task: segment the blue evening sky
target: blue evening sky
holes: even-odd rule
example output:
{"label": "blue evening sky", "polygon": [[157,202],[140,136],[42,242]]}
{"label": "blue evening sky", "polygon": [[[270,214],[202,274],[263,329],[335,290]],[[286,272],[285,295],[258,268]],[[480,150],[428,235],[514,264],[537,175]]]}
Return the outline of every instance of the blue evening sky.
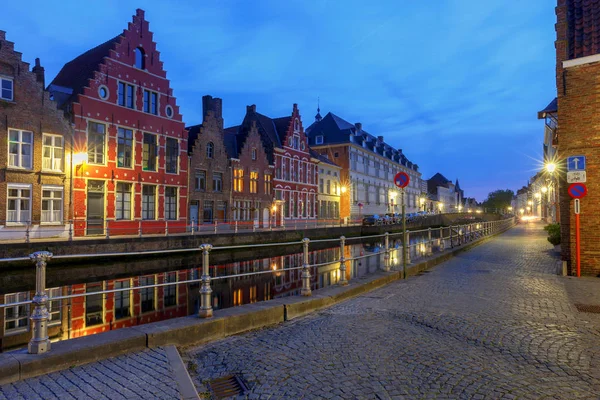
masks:
{"label": "blue evening sky", "polygon": [[5,2],[0,17],[0,26],[29,63],[40,56],[48,84],[65,62],[123,31],[138,7],[144,9],[187,126],[201,122],[201,96],[208,94],[223,98],[225,126],[240,124],[247,104],[256,104],[258,111],[274,118],[290,114],[293,102],[299,104],[305,128],[313,122],[319,96],[322,116],[331,111],[352,123],[361,121],[364,129],[403,151],[420,169],[426,180],[438,171],[451,180],[459,179],[465,195],[483,201],[490,191],[509,188],[516,191],[538,170],[542,156],[543,124],[535,115],[555,97],[554,0],[529,0],[516,3],[503,0],[372,1],[352,0],[294,0],[152,1],[136,2],[107,0],[95,1],[49,1]]}

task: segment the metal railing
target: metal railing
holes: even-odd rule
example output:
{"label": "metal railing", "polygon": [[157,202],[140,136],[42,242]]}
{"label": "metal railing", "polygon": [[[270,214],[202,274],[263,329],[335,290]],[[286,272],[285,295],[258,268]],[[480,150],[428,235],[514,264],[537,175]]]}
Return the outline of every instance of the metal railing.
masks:
{"label": "metal railing", "polygon": [[202,222],[178,220],[125,220],[107,219],[95,221],[89,221],[85,219],[65,220],[56,220],[49,218],[40,222],[15,218],[0,222],[4,229],[0,230],[0,242],[17,241],[23,241],[28,244],[33,240],[67,241],[105,238],[144,237],[169,236],[181,236],[246,232],[260,232],[280,230],[314,229],[318,228],[355,226],[363,224],[361,219],[345,220],[338,219],[286,219],[277,222],[269,221],[260,222],[255,220],[224,220],[214,219],[209,222]]}
{"label": "metal railing", "polygon": [[[444,251],[448,242],[450,248],[471,242],[480,238],[492,235],[515,225],[514,217],[506,220],[487,222],[483,222],[412,231],[346,238],[322,239],[311,241],[316,243],[339,242],[340,255],[338,260],[327,262],[310,264],[309,251],[310,238],[305,238],[300,241],[240,246],[230,246],[214,247],[210,244],[202,244],[199,248],[170,250],[103,254],[66,255],[54,257],[49,251],[38,251],[26,257],[0,259],[0,263],[29,260],[35,264],[36,270],[35,295],[31,300],[0,304],[0,309],[25,305],[33,305],[34,309],[30,317],[32,324],[32,337],[27,348],[30,354],[41,354],[50,350],[51,344],[48,335],[49,312],[47,306],[49,302],[89,296],[183,284],[200,283],[200,300],[199,317],[206,318],[213,316],[211,298],[212,290],[210,281],[266,274],[278,273],[283,271],[301,270],[301,296],[312,296],[310,269],[339,262],[339,285],[348,285],[346,262],[357,261],[371,257],[384,256],[383,270],[400,269],[400,264],[392,256],[399,251],[398,245],[390,246],[390,239],[402,234],[401,242],[402,275],[405,279],[407,264],[421,257],[430,257],[434,252],[434,247],[439,252]],[[52,259],[89,258],[123,255],[144,255],[172,253],[185,251],[202,251],[202,274],[200,278],[188,280],[74,294],[49,298],[46,289],[46,266]],[[258,247],[302,245],[302,266],[210,277],[210,251]],[[349,240],[359,240],[369,242],[383,237],[383,251],[378,247],[370,254],[363,254],[346,258],[345,249]],[[418,238],[410,244],[411,234]]]}

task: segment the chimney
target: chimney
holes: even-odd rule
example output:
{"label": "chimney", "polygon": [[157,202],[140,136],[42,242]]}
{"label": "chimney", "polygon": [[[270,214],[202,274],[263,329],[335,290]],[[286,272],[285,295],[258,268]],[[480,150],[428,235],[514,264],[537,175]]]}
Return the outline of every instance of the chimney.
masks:
{"label": "chimney", "polygon": [[254,105],[247,106],[247,113],[255,113],[256,111],[256,105],[252,104]]}
{"label": "chimney", "polygon": [[210,95],[206,95],[202,97],[203,117],[203,121],[210,111],[218,123],[216,124],[221,128],[223,128],[222,107],[222,99],[218,98],[214,98]]}
{"label": "chimney", "polygon": [[357,131],[358,132],[362,131],[362,123],[358,122],[356,124],[355,122],[355,127]]}
{"label": "chimney", "polygon": [[40,59],[36,57],[35,61],[35,65],[32,70],[32,71],[36,76],[36,80],[41,83],[43,88],[45,88],[45,72],[44,68],[40,64]]}
{"label": "chimney", "polygon": [[379,143],[383,143],[383,136],[377,136],[377,139]]}

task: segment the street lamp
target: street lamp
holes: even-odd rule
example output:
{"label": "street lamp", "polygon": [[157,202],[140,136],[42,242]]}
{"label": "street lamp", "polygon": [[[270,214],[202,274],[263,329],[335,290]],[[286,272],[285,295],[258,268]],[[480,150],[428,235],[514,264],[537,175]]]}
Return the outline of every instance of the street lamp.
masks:
{"label": "street lamp", "polygon": [[548,162],[550,163],[546,163],[545,167],[548,172],[552,174],[556,169],[556,164],[552,162]]}

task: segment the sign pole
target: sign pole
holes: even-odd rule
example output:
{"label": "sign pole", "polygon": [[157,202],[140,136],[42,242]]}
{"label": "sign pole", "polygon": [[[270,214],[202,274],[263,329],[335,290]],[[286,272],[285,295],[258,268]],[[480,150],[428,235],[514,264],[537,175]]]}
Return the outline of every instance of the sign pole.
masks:
{"label": "sign pole", "polygon": [[404,188],[401,188],[402,211],[402,230],[403,234],[402,238],[403,248],[403,279],[406,279],[407,255],[408,245],[406,242],[406,227],[405,204],[405,192]]}
{"label": "sign pole", "polygon": [[577,197],[574,202],[575,219],[576,225],[576,269],[577,277],[580,277],[581,270],[580,267],[580,201]]}

